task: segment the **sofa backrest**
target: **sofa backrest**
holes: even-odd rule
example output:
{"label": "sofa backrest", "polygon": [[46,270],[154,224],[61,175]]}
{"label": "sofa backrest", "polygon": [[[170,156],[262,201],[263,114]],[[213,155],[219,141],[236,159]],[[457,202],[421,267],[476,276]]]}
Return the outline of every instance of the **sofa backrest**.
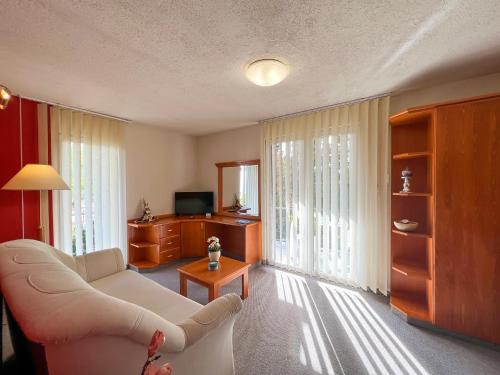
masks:
{"label": "sofa backrest", "polygon": [[134,341],[147,346],[154,330],[159,329],[168,333],[169,339],[162,349],[166,351],[182,351],[185,345],[185,335],[182,329],[152,312],[134,304],[107,295],[91,287],[78,273],[78,262],[72,257],[42,242],[31,240],[17,240],[0,244],[0,288],[10,310],[25,335],[30,341],[44,345],[51,344],[61,344],[91,336],[118,336],[127,337]]}

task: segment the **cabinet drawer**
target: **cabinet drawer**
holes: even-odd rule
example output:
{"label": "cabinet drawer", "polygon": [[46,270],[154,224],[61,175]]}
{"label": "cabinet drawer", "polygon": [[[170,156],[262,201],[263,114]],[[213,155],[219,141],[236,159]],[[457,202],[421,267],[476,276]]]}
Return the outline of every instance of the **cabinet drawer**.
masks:
{"label": "cabinet drawer", "polygon": [[164,224],[160,226],[160,238],[163,238],[171,236],[179,235],[180,231],[180,224],[178,223],[175,223],[171,224]]}
{"label": "cabinet drawer", "polygon": [[170,249],[179,248],[180,246],[180,237],[181,236],[177,235],[176,236],[172,236],[166,237],[160,239],[160,251],[162,251]]}
{"label": "cabinet drawer", "polygon": [[162,263],[166,263],[176,259],[179,259],[180,257],[180,249],[178,248],[175,249],[167,250],[160,252],[159,261],[162,265]]}

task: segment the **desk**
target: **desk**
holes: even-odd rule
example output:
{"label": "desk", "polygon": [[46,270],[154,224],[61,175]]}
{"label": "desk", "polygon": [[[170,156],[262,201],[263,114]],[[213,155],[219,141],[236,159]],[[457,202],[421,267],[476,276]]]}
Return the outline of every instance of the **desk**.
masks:
{"label": "desk", "polygon": [[142,224],[131,221],[128,224],[128,263],[130,268],[138,271],[154,269],[159,266],[180,258],[203,257],[207,255],[207,239],[212,236],[218,237],[221,243],[223,255],[246,263],[253,264],[259,262],[261,258],[261,221],[253,220],[246,224],[240,224],[237,218],[213,215],[210,219],[204,216],[187,217],[183,216],[165,215],[160,217],[155,222]]}

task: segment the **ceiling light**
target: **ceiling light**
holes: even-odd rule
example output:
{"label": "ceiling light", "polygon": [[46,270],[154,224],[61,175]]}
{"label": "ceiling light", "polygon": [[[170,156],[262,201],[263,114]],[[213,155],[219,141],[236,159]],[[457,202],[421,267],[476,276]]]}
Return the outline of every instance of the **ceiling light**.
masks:
{"label": "ceiling light", "polygon": [[260,59],[262,60],[257,60],[249,64],[246,71],[246,77],[253,83],[260,86],[272,86],[277,84],[286,78],[289,72],[289,66],[282,62],[278,60],[274,59]]}
{"label": "ceiling light", "polygon": [[6,108],[11,98],[11,94],[9,90],[5,86],[1,86],[0,84],[0,110],[2,110]]}

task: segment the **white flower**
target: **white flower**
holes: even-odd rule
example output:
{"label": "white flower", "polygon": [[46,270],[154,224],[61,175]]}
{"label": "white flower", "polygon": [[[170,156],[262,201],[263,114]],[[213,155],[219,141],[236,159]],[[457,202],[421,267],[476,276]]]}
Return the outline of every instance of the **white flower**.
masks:
{"label": "white flower", "polygon": [[218,238],[214,236],[211,237],[207,239],[207,243],[212,242],[220,243],[219,242],[219,238]]}

